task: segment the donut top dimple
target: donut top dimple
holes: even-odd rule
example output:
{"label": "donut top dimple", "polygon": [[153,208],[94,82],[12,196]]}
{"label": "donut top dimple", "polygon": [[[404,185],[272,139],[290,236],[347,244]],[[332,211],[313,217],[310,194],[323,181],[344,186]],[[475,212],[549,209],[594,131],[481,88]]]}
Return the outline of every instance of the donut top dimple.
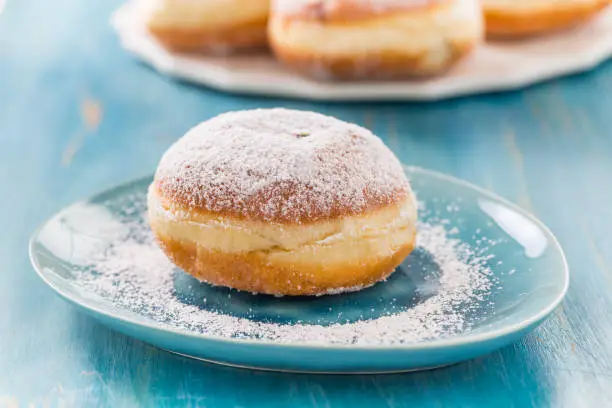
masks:
{"label": "donut top dimple", "polygon": [[364,128],[316,113],[278,109],[231,112],[221,115],[194,128],[172,146],[161,159],[155,178],[155,185],[160,196],[166,202],[174,206],[226,216],[280,223],[303,223],[359,214],[399,202],[411,193],[401,164],[380,139]]}
{"label": "donut top dimple", "polygon": [[273,0],[272,7],[275,12],[284,15],[299,15],[306,18],[313,18],[327,20],[344,20],[372,15],[382,14],[395,11],[425,7],[434,4],[442,3],[449,0]]}

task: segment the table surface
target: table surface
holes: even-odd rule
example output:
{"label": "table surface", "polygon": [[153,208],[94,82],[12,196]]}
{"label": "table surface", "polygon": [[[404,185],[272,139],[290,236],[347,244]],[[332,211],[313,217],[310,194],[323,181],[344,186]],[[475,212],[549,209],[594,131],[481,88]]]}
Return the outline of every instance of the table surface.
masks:
{"label": "table surface", "polygon": [[[560,406],[575,407],[612,405],[612,187],[612,62],[593,72],[553,81],[522,91],[458,99],[437,103],[328,104],[228,95],[171,81],[137,62],[122,52],[107,20],[120,1],[60,1],[8,0],[0,19],[0,187],[3,194],[0,209],[0,407],[137,406],[245,407],[250,406],[332,407],[339,406]],[[547,223],[565,248],[571,269],[571,286],[565,302],[544,325],[515,345],[476,360],[430,372],[375,376],[326,376],[268,373],[221,367],[174,356],[105,328],[60,299],[36,277],[27,257],[27,241],[36,226],[58,210],[76,200],[126,180],[151,173],[164,150],[195,123],[227,110],[277,106],[316,110],[364,125],[378,133],[404,162],[450,173],[492,190],[532,211]]]}

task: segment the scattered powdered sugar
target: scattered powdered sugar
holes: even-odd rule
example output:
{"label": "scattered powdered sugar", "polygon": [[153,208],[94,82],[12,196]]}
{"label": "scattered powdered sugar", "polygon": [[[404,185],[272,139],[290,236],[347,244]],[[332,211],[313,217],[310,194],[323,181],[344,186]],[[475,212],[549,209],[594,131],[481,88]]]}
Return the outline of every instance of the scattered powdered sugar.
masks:
{"label": "scattered powdered sugar", "polygon": [[312,221],[343,215],[357,214],[373,208],[395,202],[407,194],[410,189],[401,165],[394,155],[379,138],[366,129],[331,117],[311,112],[282,109],[257,109],[223,114],[201,124],[190,131],[170,148],[161,159],[155,178],[157,187],[168,201],[190,208],[201,208],[234,216],[274,222],[300,223],[306,219]]}
{"label": "scattered powdered sugar", "polygon": [[[168,327],[198,333],[229,338],[244,338],[283,343],[386,345],[390,345],[423,341],[428,339],[446,337],[469,330],[472,322],[471,316],[477,315],[488,299],[494,280],[487,265],[491,257],[484,248],[472,248],[452,237],[441,223],[419,225],[417,252],[427,253],[438,271],[424,273],[426,280],[434,281],[435,291],[409,306],[399,308],[390,313],[345,322],[338,317],[333,324],[315,324],[300,322],[281,324],[258,319],[233,316],[207,306],[205,298],[199,306],[185,301],[176,292],[176,277],[184,273],[176,269],[156,245],[144,218],[143,212],[129,223],[130,234],[114,241],[105,251],[95,256],[92,264],[76,272],[78,276],[77,282],[87,290],[109,300],[117,307],[128,309]],[[283,297],[279,302],[291,300]],[[391,285],[388,281],[379,285]]]}

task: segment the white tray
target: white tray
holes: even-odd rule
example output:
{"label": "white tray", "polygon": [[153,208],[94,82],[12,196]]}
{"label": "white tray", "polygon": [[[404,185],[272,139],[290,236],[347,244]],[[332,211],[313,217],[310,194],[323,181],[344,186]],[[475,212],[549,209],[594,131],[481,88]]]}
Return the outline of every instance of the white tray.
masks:
{"label": "white tray", "polygon": [[510,43],[488,43],[481,46],[468,58],[443,77],[427,80],[359,82],[321,82],[304,78],[282,67],[269,54],[222,57],[174,54],[164,49],[145,29],[142,11],[137,0],[131,0],[114,14],[112,22],[118,33],[123,47],[165,74],[225,91],[272,96],[279,96],[319,100],[434,100],[471,94],[520,88],[545,80],[590,69],[612,56],[612,8],[587,24],[570,31],[533,40]]}

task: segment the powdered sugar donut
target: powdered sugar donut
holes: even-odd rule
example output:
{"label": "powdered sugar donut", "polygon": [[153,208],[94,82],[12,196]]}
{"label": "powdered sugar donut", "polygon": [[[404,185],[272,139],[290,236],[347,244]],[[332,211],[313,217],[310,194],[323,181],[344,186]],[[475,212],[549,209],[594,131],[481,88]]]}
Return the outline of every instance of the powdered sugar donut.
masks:
{"label": "powdered sugar donut", "polygon": [[367,287],[388,276],[412,250],[415,244],[416,203],[400,163],[382,141],[364,128],[315,113],[278,109],[235,112],[224,114],[197,126],[171,147],[162,158],[149,191],[149,220],[163,250],[178,266],[202,281],[252,292],[280,295],[317,295]]}
{"label": "powdered sugar donut", "polygon": [[491,37],[523,37],[546,33],[570,27],[583,22],[598,13],[610,4],[611,0],[482,0],[485,14],[487,35]]}
{"label": "powdered sugar donut", "polygon": [[276,55],[284,63],[303,73],[320,78],[356,78],[421,76],[441,73],[466,54],[479,42],[483,34],[482,13],[477,0],[273,0],[269,29],[269,40]]}
{"label": "powdered sugar donut", "polygon": [[148,29],[162,44],[173,51],[184,52],[195,52],[199,51],[223,53],[233,50],[263,46],[267,44],[266,29],[269,11],[269,0],[155,0],[149,9]]}

